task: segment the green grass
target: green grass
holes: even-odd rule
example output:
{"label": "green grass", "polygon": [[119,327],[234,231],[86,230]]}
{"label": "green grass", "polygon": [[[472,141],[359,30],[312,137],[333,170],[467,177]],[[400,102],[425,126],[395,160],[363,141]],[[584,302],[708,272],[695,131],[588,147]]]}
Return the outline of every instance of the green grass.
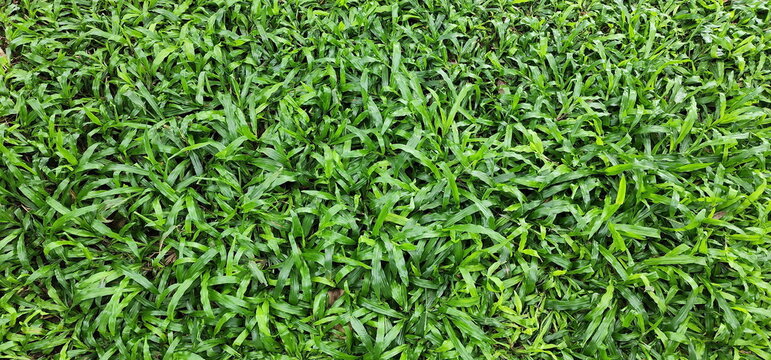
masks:
{"label": "green grass", "polygon": [[404,0],[400,1],[312,0],[0,0],[0,358],[17,359],[716,359],[771,359],[771,192],[767,160],[771,155],[771,4],[764,0],[604,1]]}

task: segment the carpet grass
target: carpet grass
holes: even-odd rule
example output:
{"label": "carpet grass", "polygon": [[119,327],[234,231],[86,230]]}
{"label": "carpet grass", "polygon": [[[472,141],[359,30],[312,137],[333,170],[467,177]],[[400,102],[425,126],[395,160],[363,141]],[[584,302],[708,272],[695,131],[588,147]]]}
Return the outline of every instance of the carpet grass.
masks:
{"label": "carpet grass", "polygon": [[0,358],[9,359],[697,359],[771,359],[771,193],[767,160],[771,155],[771,4],[765,0],[616,1],[438,0],[0,0]]}

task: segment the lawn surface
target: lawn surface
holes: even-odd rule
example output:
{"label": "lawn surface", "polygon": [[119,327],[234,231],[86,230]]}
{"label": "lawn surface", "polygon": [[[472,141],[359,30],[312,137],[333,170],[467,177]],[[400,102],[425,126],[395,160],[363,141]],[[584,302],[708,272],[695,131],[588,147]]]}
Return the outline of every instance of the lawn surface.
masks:
{"label": "lawn surface", "polygon": [[771,191],[767,161],[771,156],[771,13],[765,0],[605,1],[404,0],[396,1],[314,0],[0,0],[0,358],[34,359],[771,359]]}

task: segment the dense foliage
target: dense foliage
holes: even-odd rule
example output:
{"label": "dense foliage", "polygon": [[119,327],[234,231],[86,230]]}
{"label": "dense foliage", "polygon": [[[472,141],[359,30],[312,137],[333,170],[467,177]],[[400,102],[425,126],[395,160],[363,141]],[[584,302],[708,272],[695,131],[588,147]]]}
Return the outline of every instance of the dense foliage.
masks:
{"label": "dense foliage", "polygon": [[613,1],[430,0],[372,1],[342,0],[0,0],[0,357],[22,359],[99,359],[771,359],[771,250],[767,159],[771,153],[771,15],[767,0]]}

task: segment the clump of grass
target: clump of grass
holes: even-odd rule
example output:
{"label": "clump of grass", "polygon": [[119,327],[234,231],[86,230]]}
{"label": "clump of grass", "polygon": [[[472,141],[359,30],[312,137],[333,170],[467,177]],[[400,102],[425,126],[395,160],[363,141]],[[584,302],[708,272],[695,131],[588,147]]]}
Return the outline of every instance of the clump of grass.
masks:
{"label": "clump of grass", "polygon": [[771,257],[768,232],[771,191],[768,187],[771,17],[767,1],[475,1],[137,0],[0,1],[0,358],[38,359],[771,359]]}

